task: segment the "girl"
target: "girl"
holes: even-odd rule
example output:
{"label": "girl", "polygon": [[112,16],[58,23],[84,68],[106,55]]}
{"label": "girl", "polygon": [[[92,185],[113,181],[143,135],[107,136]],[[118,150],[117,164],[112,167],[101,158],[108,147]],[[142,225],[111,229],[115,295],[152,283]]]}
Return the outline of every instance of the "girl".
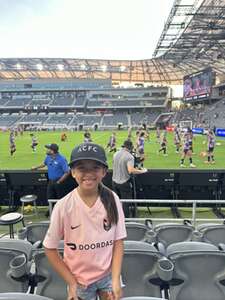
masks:
{"label": "girl", "polygon": [[[120,299],[121,295],[121,288],[120,277],[123,254],[123,240],[126,236],[126,232],[123,211],[118,196],[102,184],[102,179],[106,174],[108,166],[104,149],[99,145],[91,143],[83,143],[74,149],[71,154],[71,173],[79,186],[62,199],[58,201],[54,208],[49,229],[46,235],[44,242],[45,251],[49,261],[66,282],[68,286],[68,300],[94,300],[98,295],[102,300],[116,299]],[[57,251],[58,244],[61,239],[64,239],[64,259],[62,260]]]}

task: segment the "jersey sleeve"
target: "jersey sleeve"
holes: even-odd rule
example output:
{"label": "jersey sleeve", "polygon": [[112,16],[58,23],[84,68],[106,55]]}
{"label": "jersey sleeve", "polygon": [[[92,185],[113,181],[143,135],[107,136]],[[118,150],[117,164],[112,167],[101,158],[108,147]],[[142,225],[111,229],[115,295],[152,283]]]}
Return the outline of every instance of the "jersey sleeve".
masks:
{"label": "jersey sleeve", "polygon": [[64,235],[63,216],[63,209],[62,211],[60,200],[59,200],[54,207],[53,211],[51,216],[50,225],[43,242],[44,247],[51,249],[57,249],[59,244],[60,240],[62,240]]}
{"label": "jersey sleeve", "polygon": [[125,224],[125,219],[123,210],[122,205],[118,196],[114,193],[113,192],[115,200],[117,206],[118,214],[118,222],[116,226],[115,236],[114,240],[118,240],[123,239],[127,237],[127,234]]}

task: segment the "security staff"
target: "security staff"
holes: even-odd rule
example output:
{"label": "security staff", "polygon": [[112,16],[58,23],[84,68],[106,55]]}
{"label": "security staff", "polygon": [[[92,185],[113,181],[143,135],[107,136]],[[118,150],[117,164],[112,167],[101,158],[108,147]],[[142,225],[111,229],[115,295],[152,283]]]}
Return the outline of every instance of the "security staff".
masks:
{"label": "security staff", "polygon": [[48,173],[48,180],[49,178],[47,189],[47,199],[57,199],[57,192],[56,185],[61,183],[69,176],[70,172],[66,158],[59,153],[59,148],[57,144],[51,143],[53,144],[44,145],[47,150],[46,154],[47,154],[45,159],[43,163],[41,165],[34,167],[32,167],[32,170],[37,170],[43,168],[47,165]]}

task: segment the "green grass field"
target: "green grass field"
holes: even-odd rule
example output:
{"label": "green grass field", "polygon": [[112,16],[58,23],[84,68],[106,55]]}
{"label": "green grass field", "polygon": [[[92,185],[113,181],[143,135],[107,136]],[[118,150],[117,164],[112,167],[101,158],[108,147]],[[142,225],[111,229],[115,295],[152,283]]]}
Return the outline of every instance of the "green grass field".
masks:
{"label": "green grass field", "polygon": [[[9,132],[0,132],[0,169],[4,170],[11,169],[23,169],[25,170],[42,163],[45,157],[45,151],[44,144],[57,143],[60,148],[60,153],[64,155],[69,160],[71,151],[74,147],[83,141],[83,132],[67,132],[68,141],[64,142],[60,141],[61,132],[37,132],[36,134],[39,143],[36,152],[32,152],[31,145],[31,138],[29,132],[25,132],[23,136],[16,137],[16,146],[17,150],[11,158],[9,151]],[[147,169],[179,169],[180,154],[176,154],[173,142],[173,133],[168,133],[168,156],[164,158],[163,154],[158,154],[159,145],[156,141],[155,131],[150,131],[150,142],[145,142],[145,151],[146,159],[144,164]],[[195,155],[193,155],[193,161],[197,168],[198,169],[225,169],[225,161],[224,157],[225,151],[225,139],[217,139],[217,145],[215,149],[215,164],[211,165],[204,163],[205,158],[201,157],[199,153],[206,150],[206,144],[202,144],[206,141],[206,136],[195,136],[194,143],[194,149]],[[92,138],[94,142],[103,145],[105,148],[111,133],[110,131],[99,131],[95,132],[92,132]],[[127,137],[127,131],[116,131],[117,147],[119,148]],[[112,161],[113,153],[107,153],[110,169],[112,166]],[[186,165],[189,169],[189,163],[187,160]]]}

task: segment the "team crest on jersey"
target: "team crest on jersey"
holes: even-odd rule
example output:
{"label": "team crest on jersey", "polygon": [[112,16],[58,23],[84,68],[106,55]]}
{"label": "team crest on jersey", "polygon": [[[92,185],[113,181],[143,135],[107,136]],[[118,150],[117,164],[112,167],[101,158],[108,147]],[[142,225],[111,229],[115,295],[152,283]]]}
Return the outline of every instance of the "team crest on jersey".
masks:
{"label": "team crest on jersey", "polygon": [[111,228],[111,223],[109,223],[107,219],[103,219],[103,226],[105,231],[109,231]]}

